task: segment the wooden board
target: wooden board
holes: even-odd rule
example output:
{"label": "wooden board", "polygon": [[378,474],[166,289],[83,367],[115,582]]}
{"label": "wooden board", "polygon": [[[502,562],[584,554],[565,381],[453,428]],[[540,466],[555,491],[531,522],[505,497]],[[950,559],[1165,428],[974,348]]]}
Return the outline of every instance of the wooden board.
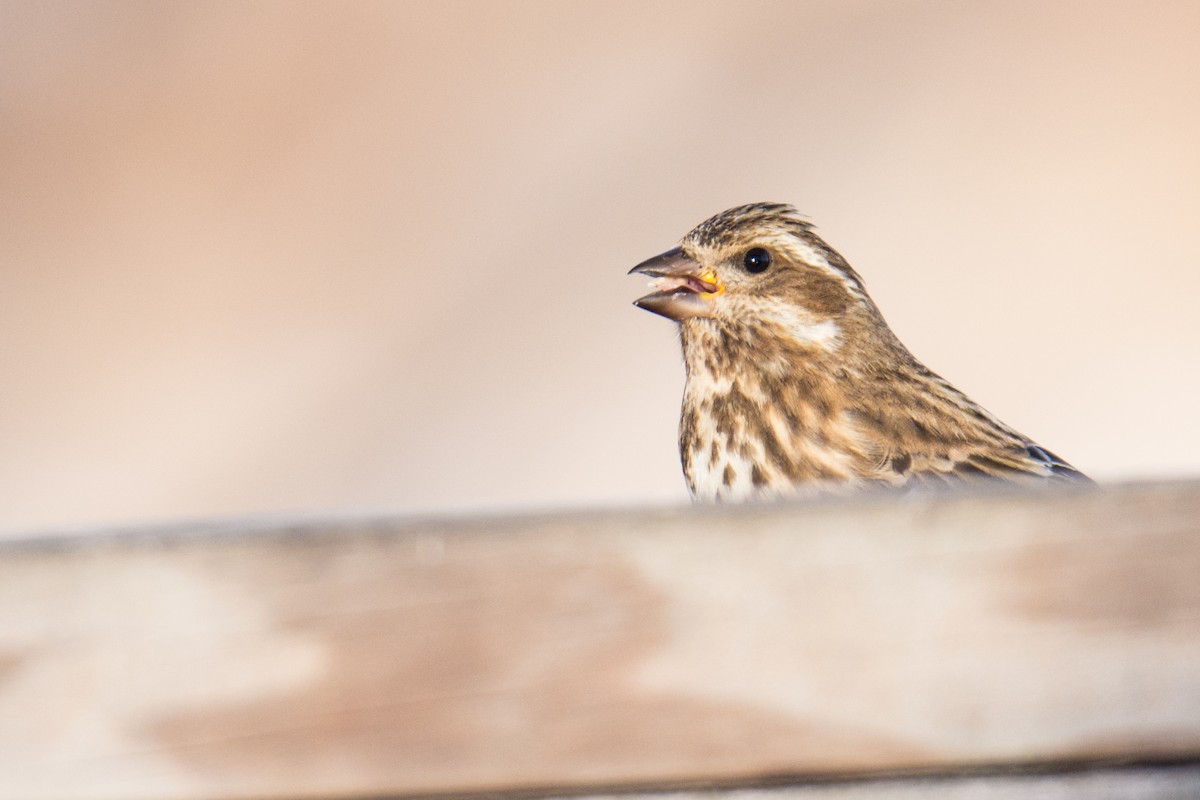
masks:
{"label": "wooden board", "polygon": [[1021,774],[963,775],[813,782],[768,788],[656,792],[652,794],[619,794],[589,797],[593,800],[1193,800],[1200,796],[1200,765],[1163,766]]}
{"label": "wooden board", "polygon": [[1200,483],[1050,493],[870,498],[857,502],[561,515],[449,521],[347,520],[211,525],[0,545],[0,796],[31,798],[235,798],[371,796],[532,788],[570,791],[703,780],[755,782],[766,776],[805,776],[1079,761],[1189,759],[1200,756]]}

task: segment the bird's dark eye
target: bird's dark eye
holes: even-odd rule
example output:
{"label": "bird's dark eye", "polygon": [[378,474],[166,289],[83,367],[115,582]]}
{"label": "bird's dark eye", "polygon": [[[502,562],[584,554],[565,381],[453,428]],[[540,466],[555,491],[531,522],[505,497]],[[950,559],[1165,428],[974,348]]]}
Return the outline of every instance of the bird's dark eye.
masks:
{"label": "bird's dark eye", "polygon": [[769,268],[771,261],[771,255],[769,251],[763,248],[756,247],[747,251],[744,257],[743,262],[744,268],[749,272],[753,274],[761,273]]}

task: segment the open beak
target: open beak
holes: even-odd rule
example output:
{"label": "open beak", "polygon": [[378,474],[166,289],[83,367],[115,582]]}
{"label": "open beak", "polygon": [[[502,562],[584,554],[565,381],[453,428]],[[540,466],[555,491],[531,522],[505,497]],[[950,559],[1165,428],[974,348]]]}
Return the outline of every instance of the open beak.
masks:
{"label": "open beak", "polygon": [[629,273],[647,275],[654,279],[651,284],[655,291],[634,301],[636,306],[676,321],[681,321],[688,318],[711,316],[710,299],[726,291],[712,271],[703,269],[699,263],[685,255],[679,246],[636,265]]}

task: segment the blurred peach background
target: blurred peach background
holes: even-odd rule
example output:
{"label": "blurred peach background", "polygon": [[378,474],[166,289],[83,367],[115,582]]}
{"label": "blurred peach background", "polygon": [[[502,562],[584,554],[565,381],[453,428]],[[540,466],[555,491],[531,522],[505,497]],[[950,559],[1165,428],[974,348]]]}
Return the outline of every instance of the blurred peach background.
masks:
{"label": "blurred peach background", "polygon": [[0,528],[7,532],[246,513],[363,510],[421,512],[687,502],[674,445],[682,370],[671,324],[630,306],[644,284],[624,273],[717,210],[752,200],[795,202],[860,272],[899,335],[919,357],[1007,421],[1102,480],[1200,473],[1200,317],[1194,310],[1200,291],[1200,6],[1193,2],[829,2],[5,3],[0,9]]}

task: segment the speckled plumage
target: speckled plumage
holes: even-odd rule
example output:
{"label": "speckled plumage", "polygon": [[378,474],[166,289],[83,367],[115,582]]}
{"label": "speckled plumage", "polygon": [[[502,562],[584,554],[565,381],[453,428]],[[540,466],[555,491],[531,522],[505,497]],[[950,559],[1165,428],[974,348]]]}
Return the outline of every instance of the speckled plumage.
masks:
{"label": "speckled plumage", "polygon": [[[684,472],[692,495],[702,499],[729,499],[876,484],[954,483],[971,478],[1000,478],[1019,481],[1088,480],[1079,471],[1001,422],[918,361],[892,333],[855,272],[791,206],[765,203],[732,208],[700,224],[674,249],[633,269],[655,278],[657,291],[638,300],[639,306],[679,321],[687,377],[680,426],[680,448]],[[765,258],[770,264],[760,272],[749,271]]]}

